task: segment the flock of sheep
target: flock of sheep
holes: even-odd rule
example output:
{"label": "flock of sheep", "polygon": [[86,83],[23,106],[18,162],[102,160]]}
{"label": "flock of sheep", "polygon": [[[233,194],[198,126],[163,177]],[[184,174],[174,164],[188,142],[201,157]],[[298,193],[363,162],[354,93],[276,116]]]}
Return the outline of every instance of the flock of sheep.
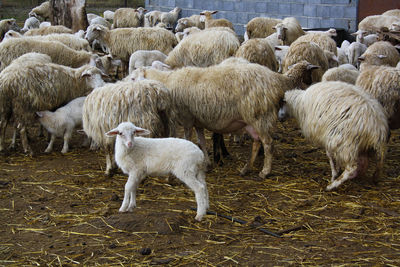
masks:
{"label": "flock of sheep", "polygon": [[[380,40],[377,31],[386,26],[391,32],[400,30],[400,10],[392,10],[380,15],[366,17],[359,25],[355,42],[344,41],[338,48],[332,37],[336,35],[336,29],[320,32],[305,31],[294,17],[279,19],[257,17],[248,22],[243,43],[239,39],[230,20],[211,18],[218,11],[207,11],[184,18],[179,18],[181,9],[177,7],[169,12],[148,11],[143,8],[119,8],[114,12],[107,10],[102,16],[87,14],[89,28],[75,33],[65,27],[47,22],[51,14],[49,1],[31,10],[22,30],[13,19],[0,20],[0,151],[5,150],[5,134],[7,125],[12,124],[14,132],[10,147],[14,147],[18,131],[24,152],[34,155],[29,143],[27,128],[37,121],[51,134],[50,143],[44,152],[51,152],[56,137],[64,137],[63,153],[68,152],[68,143],[75,128],[82,126],[91,148],[103,148],[106,154],[106,174],[111,175],[117,164],[129,176],[120,212],[132,211],[136,204],[136,190],[140,181],[148,175],[172,173],[194,191],[197,203],[197,220],[201,220],[209,206],[205,172],[210,163],[204,135],[204,128],[218,135],[228,133],[243,134],[245,129],[253,139],[250,158],[241,171],[242,176],[251,170],[261,145],[264,150],[264,164],[259,176],[264,178],[272,172],[272,133],[278,120],[290,115],[296,118],[305,137],[312,143],[325,149],[331,166],[332,178],[326,190],[333,190],[345,181],[366,173],[369,157],[375,157],[377,162],[374,180],[381,176],[390,130],[400,128],[400,70],[397,66],[400,60],[400,54],[392,43]],[[191,139],[193,127],[198,137],[199,147],[183,139],[175,138],[178,125],[184,127],[185,139]],[[121,70],[114,81],[109,75],[116,69]],[[151,138],[135,137],[148,134]],[[216,146],[224,146],[220,141]]]}

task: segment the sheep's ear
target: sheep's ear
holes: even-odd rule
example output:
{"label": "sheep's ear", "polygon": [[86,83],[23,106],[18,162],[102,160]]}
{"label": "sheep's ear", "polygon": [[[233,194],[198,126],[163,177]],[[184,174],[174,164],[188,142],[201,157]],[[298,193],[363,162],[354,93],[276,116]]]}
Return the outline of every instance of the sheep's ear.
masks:
{"label": "sheep's ear", "polygon": [[215,14],[219,12],[216,10],[214,11],[212,11],[211,14]]}
{"label": "sheep's ear", "polygon": [[119,134],[120,133],[118,129],[115,128],[115,129],[108,131],[106,134],[107,137],[114,137],[114,136]]}
{"label": "sheep's ear", "polygon": [[36,111],[36,115],[40,118],[44,117],[43,116],[43,112],[38,111],[37,113]]}
{"label": "sheep's ear", "polygon": [[379,56],[378,54],[378,58],[381,59],[387,58],[387,56],[385,55],[380,54]]}
{"label": "sheep's ear", "polygon": [[319,66],[311,64],[310,64],[308,65],[307,66],[307,70],[311,70],[321,68]]}
{"label": "sheep's ear", "polygon": [[81,78],[88,77],[90,77],[92,75],[91,70],[86,70],[81,74]]}
{"label": "sheep's ear", "polygon": [[364,61],[365,59],[365,57],[364,56],[360,56],[359,58],[358,56],[358,61]]}
{"label": "sheep's ear", "polygon": [[146,135],[150,135],[150,131],[149,130],[138,127],[135,127],[135,134],[141,136]]}
{"label": "sheep's ear", "polygon": [[358,32],[353,32],[355,33],[351,33],[351,35],[356,36],[358,35]]}
{"label": "sheep's ear", "polygon": [[204,12],[201,12],[200,15],[205,15]]}
{"label": "sheep's ear", "polygon": [[281,47],[277,46],[273,47],[276,49],[274,50],[277,50],[281,51],[283,49]]}

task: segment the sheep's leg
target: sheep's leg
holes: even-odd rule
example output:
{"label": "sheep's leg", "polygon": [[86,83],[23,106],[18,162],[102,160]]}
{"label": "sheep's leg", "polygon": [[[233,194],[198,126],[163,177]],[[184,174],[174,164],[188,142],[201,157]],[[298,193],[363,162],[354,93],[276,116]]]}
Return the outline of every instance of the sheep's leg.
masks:
{"label": "sheep's leg", "polygon": [[196,201],[197,205],[197,213],[195,218],[197,221],[201,221],[206,212],[208,205],[208,192],[204,177],[202,180],[201,175],[202,174],[196,174],[191,171],[185,171],[183,170],[178,173],[176,173],[176,177],[179,179],[189,187],[195,194]]}
{"label": "sheep's leg", "polygon": [[128,212],[133,212],[133,210],[136,206],[136,192],[137,188],[141,181],[144,177],[137,176],[136,174],[129,174],[129,176],[126,184],[125,185],[124,198],[121,206],[119,210],[121,212],[125,212],[130,211]]}
{"label": "sheep's leg", "polygon": [[344,171],[340,176],[340,177],[327,186],[326,190],[329,191],[330,191],[336,188],[342,184],[344,182],[357,176],[358,172],[357,171],[357,164],[353,164],[353,165],[347,165]]}
{"label": "sheep's leg", "polygon": [[33,157],[33,152],[30,146],[28,141],[26,128],[25,125],[22,125],[20,129],[20,133],[22,145],[24,152],[25,153],[29,153],[31,157],[32,155]]}
{"label": "sheep's leg", "polygon": [[191,140],[193,131],[191,130],[194,128],[190,127],[185,127],[184,130],[184,137],[185,139],[190,141]]}
{"label": "sheep's leg", "polygon": [[63,154],[67,153],[69,148],[69,141],[71,138],[72,134],[72,130],[70,131],[67,130],[64,135],[64,141],[63,148],[61,152]]}
{"label": "sheep's leg", "polygon": [[245,175],[254,168],[253,167],[257,155],[260,148],[261,144],[259,140],[253,140],[252,147],[251,155],[248,161],[245,165],[240,172],[240,175]]}
{"label": "sheep's leg", "polygon": [[377,152],[376,158],[377,162],[376,165],[376,169],[373,175],[372,179],[374,183],[377,183],[382,174],[382,173],[384,162],[386,150],[387,149],[383,147],[383,148],[379,149],[381,150]]}
{"label": "sheep's leg", "polygon": [[200,147],[203,152],[205,157],[205,161],[207,166],[210,166],[211,164],[208,154],[206,146],[206,142],[204,134],[204,130],[203,128],[199,128],[195,127],[196,131],[199,142]]}
{"label": "sheep's leg", "polygon": [[12,140],[10,146],[9,144],[9,149],[15,149],[17,134],[18,130],[17,132],[17,127],[14,125]]}
{"label": "sheep's leg", "polygon": [[265,177],[271,173],[272,159],[272,139],[270,135],[266,135],[264,136],[260,136],[260,138],[262,142],[264,150],[264,165],[262,170],[259,174],[259,177],[264,179]]}
{"label": "sheep's leg", "polygon": [[332,183],[339,175],[339,171],[338,166],[335,165],[334,159],[332,154],[328,151],[326,151],[326,154],[329,160],[330,165],[332,174],[331,181]]}
{"label": "sheep's leg", "polygon": [[49,143],[46,149],[45,148],[45,153],[49,153],[52,152],[54,141],[55,143],[56,136],[53,134],[51,134],[50,142]]}
{"label": "sheep's leg", "polygon": [[4,149],[5,131],[6,133],[7,121],[5,119],[1,119],[3,120],[0,120],[0,151],[3,151]]}

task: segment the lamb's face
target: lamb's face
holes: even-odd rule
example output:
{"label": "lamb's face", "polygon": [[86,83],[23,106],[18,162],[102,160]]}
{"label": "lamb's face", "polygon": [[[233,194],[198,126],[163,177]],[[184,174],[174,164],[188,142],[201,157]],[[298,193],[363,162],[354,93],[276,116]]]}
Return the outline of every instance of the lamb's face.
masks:
{"label": "lamb's face", "polygon": [[91,43],[95,40],[97,40],[101,38],[106,29],[107,28],[101,25],[95,24],[94,25],[90,25],[87,29],[87,31],[85,35],[85,39],[90,43]]}
{"label": "lamb's face", "polygon": [[104,75],[101,71],[101,70],[95,67],[91,67],[87,69],[82,73],[81,78],[84,78],[86,81],[88,87],[92,89],[100,87],[104,85],[104,82],[102,78],[102,75]]}
{"label": "lamb's face", "polygon": [[286,34],[287,28],[282,25],[284,24],[279,24],[275,26],[275,29],[277,34],[277,38],[283,41],[285,41],[286,37]]}
{"label": "lamb's face", "polygon": [[136,126],[133,123],[129,122],[122,122],[114,129],[105,134],[109,137],[117,136],[117,142],[119,142],[123,144],[128,149],[133,147],[135,135],[147,135],[151,132],[147,130]]}

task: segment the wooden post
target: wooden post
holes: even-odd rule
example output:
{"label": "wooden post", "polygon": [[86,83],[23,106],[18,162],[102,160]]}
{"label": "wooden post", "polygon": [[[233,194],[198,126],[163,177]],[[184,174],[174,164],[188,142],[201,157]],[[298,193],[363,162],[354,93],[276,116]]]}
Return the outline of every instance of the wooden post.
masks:
{"label": "wooden post", "polygon": [[87,19],[85,5],[86,7],[86,0],[50,0],[50,4],[52,11],[52,15],[50,19],[52,25],[63,25],[71,29],[75,32],[81,30],[86,30],[88,23]]}

